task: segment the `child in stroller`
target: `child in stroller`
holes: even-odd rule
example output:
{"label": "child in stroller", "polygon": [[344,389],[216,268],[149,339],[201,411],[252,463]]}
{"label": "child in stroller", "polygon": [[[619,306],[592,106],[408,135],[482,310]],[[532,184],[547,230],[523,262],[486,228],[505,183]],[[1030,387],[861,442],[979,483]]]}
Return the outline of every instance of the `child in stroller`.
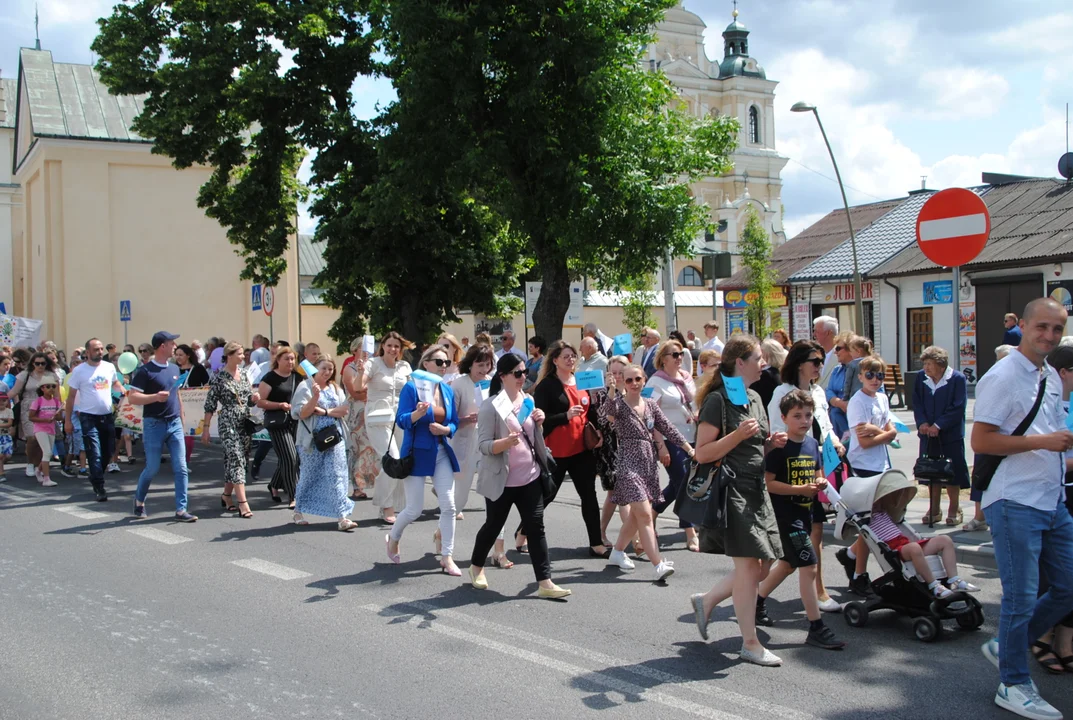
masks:
{"label": "child in stroller", "polygon": [[916,492],[916,487],[900,470],[888,470],[880,475],[866,478],[851,477],[846,481],[839,496],[833,499],[838,509],[836,536],[846,538],[847,526],[856,527],[884,573],[871,584],[876,594],[866,600],[851,602],[844,607],[846,622],[855,627],[866,625],[871,610],[891,609],[914,618],[914,633],[921,641],[932,642],[941,635],[943,620],[954,619],[964,630],[975,630],[984,623],[982,605],[967,593],[979,590],[958,576],[953,542],[947,537],[920,538],[908,525],[903,524],[907,505]]}

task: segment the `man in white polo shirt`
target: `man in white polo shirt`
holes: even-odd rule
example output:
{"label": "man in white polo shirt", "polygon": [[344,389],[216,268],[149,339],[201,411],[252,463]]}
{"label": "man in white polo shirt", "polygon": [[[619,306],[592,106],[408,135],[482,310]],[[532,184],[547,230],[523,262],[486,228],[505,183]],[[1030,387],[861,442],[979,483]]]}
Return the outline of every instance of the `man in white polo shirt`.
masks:
{"label": "man in white polo shirt", "polygon": [[506,330],[502,333],[501,340],[502,348],[494,354],[497,360],[507,353],[512,353],[518,356],[524,360],[527,359],[526,354],[515,346],[515,336],[512,330]]}
{"label": "man in white polo shirt", "polygon": [[704,332],[707,340],[702,344],[702,349],[707,350],[713,350],[721,354],[724,348],[724,342],[718,337],[719,325],[717,321],[712,320],[704,323]]}
{"label": "man in white polo shirt", "polygon": [[[983,652],[999,669],[1001,681],[994,700],[997,705],[1025,717],[1058,720],[1062,714],[1040,696],[1030,678],[1028,662],[1029,644],[1061,620],[1073,606],[1073,519],[1064,505],[1065,456],[1073,447],[1073,433],[1066,428],[1061,403],[1062,384],[1058,373],[1045,362],[1047,355],[1057,347],[1065,329],[1067,314],[1061,305],[1048,297],[1029,302],[1020,321],[1023,335],[1019,346],[986,373],[977,386],[971,445],[975,452],[1004,456],[982,496],[981,507],[990,526],[1003,593],[997,638],[984,643]],[[1036,415],[1022,436],[1012,435],[1020,423],[1029,416],[1040,392],[1044,393]],[[1038,598],[1041,565],[1045,568],[1050,588]]]}
{"label": "man in white polo shirt", "polygon": [[65,432],[70,436],[73,432],[72,412],[78,410],[82,436],[88,462],[90,479],[97,501],[102,502],[108,499],[104,484],[104,465],[113,454],[115,438],[112,410],[112,389],[124,396],[128,393],[120,381],[114,366],[103,359],[105,351],[103,343],[98,338],[93,338],[86,343],[85,362],[73,370],[68,381],[69,391],[65,409]]}

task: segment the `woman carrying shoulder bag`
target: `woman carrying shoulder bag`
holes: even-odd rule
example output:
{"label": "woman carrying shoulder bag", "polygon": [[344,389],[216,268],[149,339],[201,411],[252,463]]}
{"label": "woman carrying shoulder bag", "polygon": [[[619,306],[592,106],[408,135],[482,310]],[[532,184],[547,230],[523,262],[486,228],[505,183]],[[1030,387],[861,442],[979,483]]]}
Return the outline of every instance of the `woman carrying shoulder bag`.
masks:
{"label": "woman carrying shoulder bag", "polygon": [[[530,545],[530,553],[538,586],[538,597],[561,600],[572,592],[553,583],[543,520],[544,512],[544,483],[542,477],[547,462],[548,454],[540,428],[545,419],[544,413],[525,402],[529,398],[522,390],[527,375],[521,358],[511,352],[499,359],[490,389],[490,398],[482,404],[478,414],[478,443],[482,458],[478,470],[477,491],[486,498],[486,520],[476,536],[469,572],[472,585],[478,589],[488,589],[484,569],[488,554],[507,519],[511,506],[516,506],[522,518],[522,524]],[[502,414],[493,398],[502,393],[510,403],[510,411]]]}
{"label": "woman carrying shoulder bag", "polygon": [[[965,430],[967,395],[967,381],[965,376],[949,367],[949,355],[945,349],[935,346],[929,346],[923,350],[920,357],[924,368],[914,385],[913,400],[914,417],[920,439],[919,457],[944,457],[950,462],[954,475],[946,484],[949,505],[945,520],[947,527],[962,523],[963,513],[959,506],[959,491],[970,487],[970,479],[965,454]],[[932,481],[930,485],[930,510],[922,522],[932,524],[942,518],[940,504],[942,482]]]}
{"label": "woman carrying shoulder bag", "polygon": [[295,371],[296,353],[291,347],[280,346],[272,359],[272,369],[263,376],[259,384],[260,399],[257,405],[265,411],[264,426],[268,433],[277,457],[277,467],[267,486],[274,503],[281,503],[280,490],[287,494],[290,501],[289,507],[294,508],[299,468],[295,437],[296,424],[291,414],[293,399],[300,379]]}
{"label": "woman carrying shoulder bag", "polygon": [[707,627],[711,613],[718,604],[731,597],[743,642],[740,657],[747,662],[768,666],[781,665],[781,660],[761,645],[756,633],[755,618],[759,584],[767,575],[772,563],[783,555],[780,536],[764,478],[764,458],[769,449],[786,446],[787,434],[778,433],[769,437],[766,413],[757,392],[745,389],[747,404],[735,404],[727,387],[728,380],[737,377],[746,389],[759,379],[762,371],[760,343],[754,336],[734,336],[725,346],[718,371],[705,376],[696,398],[701,407],[695,455],[697,463],[706,464],[721,460],[732,471],[726,493],[726,528],[721,531],[701,528],[701,552],[715,552],[721,534],[726,555],[732,558],[735,568],[707,593],[693,595],[690,600],[702,639],[708,640]]}

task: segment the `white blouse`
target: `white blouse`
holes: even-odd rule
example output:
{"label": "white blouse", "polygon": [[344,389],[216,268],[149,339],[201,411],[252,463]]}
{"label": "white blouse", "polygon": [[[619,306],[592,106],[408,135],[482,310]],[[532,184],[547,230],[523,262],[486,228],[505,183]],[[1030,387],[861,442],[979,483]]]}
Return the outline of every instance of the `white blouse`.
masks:
{"label": "white blouse", "polygon": [[[818,383],[813,383],[809,389],[815,405],[814,418],[818,421],[820,428],[820,446],[829,435],[833,442],[839,439],[834,434],[829,414],[829,406],[824,388]],[[770,431],[771,433],[786,432],[786,425],[783,420],[779,404],[782,398],[797,387],[788,383],[783,383],[775,389],[767,409]]]}
{"label": "white blouse", "polygon": [[412,371],[408,363],[402,360],[397,360],[394,368],[388,368],[381,357],[375,357],[368,363],[366,371],[367,379],[366,423],[375,425],[384,424],[391,424],[394,420],[401,391],[409,379]]}
{"label": "white blouse", "polygon": [[[674,383],[654,375],[647,381],[646,388],[653,388],[651,398],[656,401],[663,413],[681,434],[690,442],[694,441],[696,433],[696,427],[693,409],[685,404],[685,400],[679,387]],[[691,378],[686,381],[686,386],[695,398],[696,393],[695,382]]]}

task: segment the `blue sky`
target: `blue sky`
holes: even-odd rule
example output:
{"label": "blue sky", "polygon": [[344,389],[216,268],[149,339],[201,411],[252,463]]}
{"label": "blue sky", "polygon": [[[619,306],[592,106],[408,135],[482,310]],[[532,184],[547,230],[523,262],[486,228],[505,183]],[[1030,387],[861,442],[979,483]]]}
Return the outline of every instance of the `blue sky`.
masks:
{"label": "blue sky", "polygon": [[[834,177],[821,137],[810,116],[790,114],[789,106],[798,99],[816,103],[832,141],[852,204],[899,196],[919,185],[924,174],[931,189],[978,183],[982,170],[1054,177],[1057,160],[1065,149],[1065,103],[1073,99],[1073,8],[1067,0],[1020,0],[1015,3],[990,0],[740,0],[740,19],[750,30],[750,52],[780,85],[776,90],[776,145],[790,160],[783,173],[787,231],[792,235],[840,204],[837,184],[816,174]],[[112,0],[39,0],[42,44],[58,61],[89,63],[96,18],[109,12]],[[34,0],[0,1],[0,70],[6,78],[16,74],[19,47],[33,45]],[[700,15],[708,26],[706,41],[709,58],[722,57],[722,30],[732,17],[730,0],[685,0],[685,8]],[[391,101],[391,87],[382,81],[362,81],[357,92],[362,114],[371,115],[377,102]],[[303,216],[303,230],[313,221]]]}

